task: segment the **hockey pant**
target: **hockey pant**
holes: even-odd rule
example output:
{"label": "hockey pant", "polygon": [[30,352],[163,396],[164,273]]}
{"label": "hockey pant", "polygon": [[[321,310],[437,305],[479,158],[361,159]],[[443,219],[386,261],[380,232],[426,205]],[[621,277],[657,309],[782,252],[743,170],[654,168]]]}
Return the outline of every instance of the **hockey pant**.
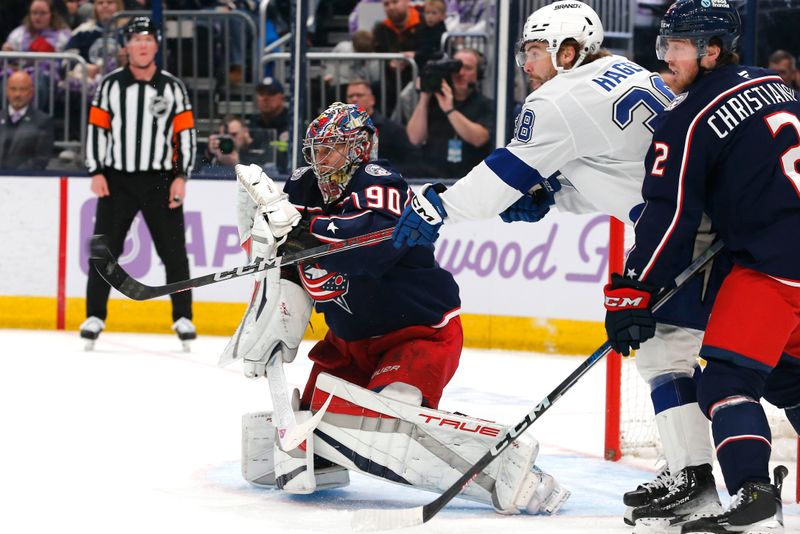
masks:
{"label": "hockey pant", "polygon": [[[335,470],[340,467],[395,483],[439,493],[447,489],[493,445],[506,428],[491,422],[423,407],[378,394],[329,375],[323,373],[318,377],[311,410],[322,405],[329,395],[335,395],[312,438],[298,449],[285,453],[275,446],[274,427],[269,425],[269,413],[247,414],[243,421],[243,474],[249,482],[264,484],[275,483],[287,491],[299,493],[344,485],[347,481]],[[570,495],[553,477],[534,466],[539,444],[535,439],[522,435],[464,489],[460,497],[492,505],[499,513],[555,513]],[[335,465],[320,465],[320,458]],[[316,466],[309,454],[317,454]]]}

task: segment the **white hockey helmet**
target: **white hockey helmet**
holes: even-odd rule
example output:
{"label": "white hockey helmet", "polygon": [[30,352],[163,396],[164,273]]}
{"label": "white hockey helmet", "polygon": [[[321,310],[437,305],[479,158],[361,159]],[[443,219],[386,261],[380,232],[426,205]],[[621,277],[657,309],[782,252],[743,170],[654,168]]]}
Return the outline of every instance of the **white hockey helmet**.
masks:
{"label": "white hockey helmet", "polygon": [[558,72],[566,70],[557,64],[557,55],[562,42],[571,38],[576,40],[581,48],[577,58],[572,68],[579,66],[587,55],[597,53],[600,49],[604,38],[604,34],[601,20],[595,11],[585,3],[574,0],[563,0],[552,3],[537,10],[528,17],[523,29],[523,37],[519,48],[523,53],[523,57],[517,59],[524,64],[524,47],[528,42],[537,41],[543,41],[547,43],[547,50],[551,56],[552,63]]}

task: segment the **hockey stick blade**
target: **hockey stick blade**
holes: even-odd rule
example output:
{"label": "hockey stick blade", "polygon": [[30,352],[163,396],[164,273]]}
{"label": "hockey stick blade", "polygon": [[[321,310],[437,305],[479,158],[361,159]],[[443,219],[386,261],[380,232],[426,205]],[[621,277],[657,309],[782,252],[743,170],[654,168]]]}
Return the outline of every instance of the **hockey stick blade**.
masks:
{"label": "hockey stick blade", "polygon": [[151,286],[143,284],[132,277],[122,268],[105,243],[105,236],[99,235],[92,236],[90,243],[91,256],[89,262],[108,283],[128,298],[135,300],[146,300],[245,276],[273,268],[290,265],[359,247],[373,245],[390,239],[394,228],[385,229],[292,253],[236,268],[231,270],[212,273],[195,278],[159,286]]}
{"label": "hockey stick blade", "polygon": [[[505,432],[495,444],[469,469],[454,483],[438,497],[429,503],[422,506],[402,509],[365,509],[355,511],[351,519],[351,527],[356,531],[385,530],[419,525],[430,520],[468,484],[515,440],[524,432],[583,376],[599,361],[611,351],[611,345],[606,341],[540,402],[519,422],[511,429]],[[723,247],[723,243],[719,241],[712,245],[675,278],[670,286],[661,290],[654,299],[652,310],[657,310],[673,296],[683,285],[689,279],[703,268]]]}

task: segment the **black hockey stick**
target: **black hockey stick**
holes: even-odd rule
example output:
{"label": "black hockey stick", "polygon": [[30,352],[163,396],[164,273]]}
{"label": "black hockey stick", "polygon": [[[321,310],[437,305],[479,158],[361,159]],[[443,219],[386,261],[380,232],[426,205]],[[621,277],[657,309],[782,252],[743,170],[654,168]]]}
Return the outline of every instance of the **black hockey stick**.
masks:
{"label": "black hockey stick", "polygon": [[[519,422],[511,429],[505,432],[495,444],[469,469],[453,484],[438,497],[428,504],[411,508],[389,509],[369,509],[357,510],[352,517],[351,526],[355,531],[368,531],[401,528],[419,525],[430,520],[468,484],[517,438],[527,429],[584,375],[599,361],[612,350],[607,340],[548,395],[543,399]],[[681,288],[685,282],[704,267],[723,248],[723,243],[719,241],[711,246],[674,279],[671,286],[663,289],[654,297],[652,309],[657,310]]]}
{"label": "black hockey stick", "polygon": [[90,245],[91,249],[90,263],[109,284],[127,297],[134,300],[146,300],[215,283],[249,275],[269,269],[290,265],[355,248],[376,244],[391,238],[394,228],[385,229],[292,253],[225,271],[204,275],[199,277],[160,286],[150,286],[143,284],[132,277],[121,267],[108,248],[103,234],[92,236]]}

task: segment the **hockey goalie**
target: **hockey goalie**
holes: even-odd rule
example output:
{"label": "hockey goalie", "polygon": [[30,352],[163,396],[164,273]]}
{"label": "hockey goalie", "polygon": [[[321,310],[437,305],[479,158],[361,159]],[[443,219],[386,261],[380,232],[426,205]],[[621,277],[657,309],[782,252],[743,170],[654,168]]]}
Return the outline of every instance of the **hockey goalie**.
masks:
{"label": "hockey goalie", "polygon": [[[507,429],[496,423],[436,409],[444,388],[457,370],[463,339],[458,288],[452,276],[435,263],[432,247],[396,248],[389,241],[323,256],[296,266],[271,269],[257,275],[253,297],[242,322],[222,355],[221,364],[241,359],[246,377],[268,377],[274,410],[243,415],[242,470],[245,479],[256,485],[274,485],[286,492],[303,494],[348,485],[350,471],[433,492],[444,492],[486,452]],[[376,129],[364,109],[354,105],[334,103],[309,125],[302,149],[308,166],[296,169],[282,192],[258,166],[236,166],[239,187],[237,215],[242,245],[253,258],[269,258],[393,227],[414,193],[388,161],[372,159],[377,143]],[[534,438],[523,434],[462,491],[461,497],[488,504],[501,514],[556,513],[570,493],[534,464],[539,448]],[[288,393],[282,366],[294,360],[314,306],[324,316],[329,332],[308,352],[313,365],[305,390]]]}

